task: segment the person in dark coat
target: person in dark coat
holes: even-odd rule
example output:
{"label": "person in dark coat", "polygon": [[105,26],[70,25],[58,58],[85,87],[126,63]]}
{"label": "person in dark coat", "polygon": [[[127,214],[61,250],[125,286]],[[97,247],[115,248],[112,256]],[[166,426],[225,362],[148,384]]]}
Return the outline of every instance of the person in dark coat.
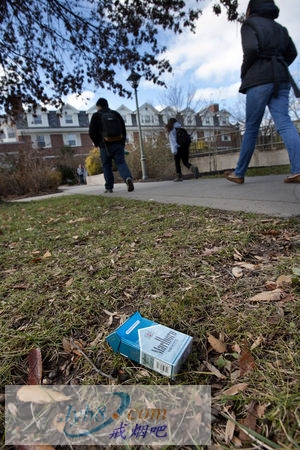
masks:
{"label": "person in dark coat", "polygon": [[297,50],[286,28],[275,21],[279,14],[279,9],[272,0],[250,0],[246,14],[246,19],[242,26],[241,31],[243,54],[243,60],[241,70],[241,81],[240,92],[246,94],[246,127],[240,151],[239,159],[234,172],[227,174],[227,180],[240,184],[244,183],[244,177],[253,154],[260,125],[267,105],[273,119],[277,130],[283,140],[289,155],[291,174],[284,181],[288,183],[300,183],[300,140],[299,135],[289,115],[289,96],[291,78],[288,67],[295,59],[297,55]]}
{"label": "person in dark coat", "polygon": [[109,106],[107,100],[104,98],[99,98],[96,104],[97,112],[92,115],[89,127],[89,135],[95,146],[100,148],[100,153],[105,181],[105,193],[113,193],[114,181],[114,177],[112,167],[112,161],[114,160],[117,166],[120,175],[123,179],[127,186],[127,190],[130,192],[134,190],[133,178],[125,160],[125,158],[126,127],[122,116],[116,111],[114,111],[120,122],[122,131],[120,139],[113,142],[107,142],[104,140],[101,113],[109,110]]}

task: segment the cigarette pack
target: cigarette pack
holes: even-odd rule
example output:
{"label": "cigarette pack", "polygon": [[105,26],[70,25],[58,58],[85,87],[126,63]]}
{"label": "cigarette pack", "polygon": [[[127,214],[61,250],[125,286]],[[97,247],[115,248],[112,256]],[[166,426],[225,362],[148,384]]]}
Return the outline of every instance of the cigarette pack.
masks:
{"label": "cigarette pack", "polygon": [[183,362],[185,361],[191,350],[192,341],[192,337],[180,332],[142,317],[138,311],[131,316],[112,333],[105,338],[115,353],[119,353],[161,374],[172,378],[178,373]]}

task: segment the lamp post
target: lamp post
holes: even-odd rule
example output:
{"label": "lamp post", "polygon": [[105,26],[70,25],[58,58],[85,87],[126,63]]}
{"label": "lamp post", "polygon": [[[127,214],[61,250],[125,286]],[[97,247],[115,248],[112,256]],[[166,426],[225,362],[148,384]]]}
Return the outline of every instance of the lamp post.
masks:
{"label": "lamp post", "polygon": [[145,180],[147,179],[147,175],[146,160],[144,153],[142,134],[140,119],[139,108],[138,101],[137,90],[141,76],[139,74],[132,70],[131,74],[130,75],[127,80],[131,86],[134,90],[135,94],[135,98],[137,111],[137,117],[139,133],[139,139],[140,149],[141,161],[142,175],[142,179]]}

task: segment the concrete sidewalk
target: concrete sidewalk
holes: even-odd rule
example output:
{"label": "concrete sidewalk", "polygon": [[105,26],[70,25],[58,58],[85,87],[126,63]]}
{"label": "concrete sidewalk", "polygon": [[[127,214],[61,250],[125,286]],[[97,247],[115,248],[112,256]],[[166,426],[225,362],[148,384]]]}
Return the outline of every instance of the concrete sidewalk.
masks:
{"label": "concrete sidewalk", "polygon": [[194,179],[187,179],[182,182],[167,181],[151,182],[146,181],[135,183],[135,191],[128,193],[125,184],[115,184],[114,194],[104,194],[104,186],[97,186],[85,185],[81,186],[61,187],[61,193],[23,199],[17,201],[26,201],[41,200],[45,198],[77,194],[94,195],[101,195],[149,201],[200,206],[229,211],[241,211],[265,214],[271,216],[287,218],[292,217],[300,217],[300,184],[284,184],[285,175],[270,175],[266,176],[246,177],[244,185],[239,185],[229,182],[223,178],[208,179],[204,178]]}

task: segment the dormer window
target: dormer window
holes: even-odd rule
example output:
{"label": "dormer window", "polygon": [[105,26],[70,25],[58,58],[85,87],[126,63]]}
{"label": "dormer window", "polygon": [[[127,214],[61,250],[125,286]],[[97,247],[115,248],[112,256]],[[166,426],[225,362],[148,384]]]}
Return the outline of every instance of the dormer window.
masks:
{"label": "dormer window", "polygon": [[73,124],[73,116],[69,114],[66,114],[65,117],[65,123],[68,124]]}
{"label": "dormer window", "polygon": [[33,124],[36,125],[42,125],[42,117],[41,115],[37,115],[33,117]]}

